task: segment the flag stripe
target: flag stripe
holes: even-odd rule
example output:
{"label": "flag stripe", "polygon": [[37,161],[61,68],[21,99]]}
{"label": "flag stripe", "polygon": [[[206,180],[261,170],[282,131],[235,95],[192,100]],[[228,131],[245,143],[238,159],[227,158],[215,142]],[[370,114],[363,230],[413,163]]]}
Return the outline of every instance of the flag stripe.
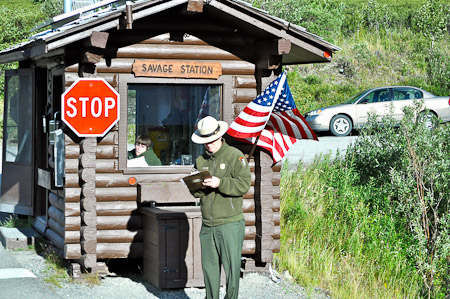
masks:
{"label": "flag stripe", "polygon": [[277,162],[283,158],[291,146],[301,139],[313,139],[317,140],[317,137],[297,109],[288,85],[285,72],[284,72],[276,79],[242,111],[230,126],[228,134],[245,142],[254,143],[259,135],[257,145],[267,149],[271,152],[274,162]]}

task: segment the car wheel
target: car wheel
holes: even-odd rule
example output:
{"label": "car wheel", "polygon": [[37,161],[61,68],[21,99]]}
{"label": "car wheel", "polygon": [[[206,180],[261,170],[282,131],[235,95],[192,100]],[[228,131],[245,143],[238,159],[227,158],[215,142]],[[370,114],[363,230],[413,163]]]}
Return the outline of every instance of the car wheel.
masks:
{"label": "car wheel", "polygon": [[352,130],[352,122],[349,117],[348,117],[344,115],[336,115],[331,119],[330,126],[330,130],[333,135],[338,136],[346,136],[350,134]]}
{"label": "car wheel", "polygon": [[418,122],[424,124],[426,128],[430,129],[434,129],[437,125],[437,117],[433,112],[429,111],[424,111],[420,113],[417,119]]}

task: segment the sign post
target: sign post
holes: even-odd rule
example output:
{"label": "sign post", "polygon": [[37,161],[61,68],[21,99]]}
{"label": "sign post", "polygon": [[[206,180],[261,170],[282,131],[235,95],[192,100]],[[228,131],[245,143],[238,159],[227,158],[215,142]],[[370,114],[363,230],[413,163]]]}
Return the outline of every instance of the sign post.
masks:
{"label": "sign post", "polygon": [[79,137],[102,137],[117,123],[120,118],[120,95],[111,85],[102,78],[80,78],[70,86],[61,96],[62,102],[62,119],[66,125],[70,127]]}

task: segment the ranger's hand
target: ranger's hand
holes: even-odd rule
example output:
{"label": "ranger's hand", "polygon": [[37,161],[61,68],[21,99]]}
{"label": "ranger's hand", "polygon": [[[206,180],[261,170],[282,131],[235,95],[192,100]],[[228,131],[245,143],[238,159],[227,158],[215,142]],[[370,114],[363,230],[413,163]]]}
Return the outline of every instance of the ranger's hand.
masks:
{"label": "ranger's hand", "polygon": [[203,186],[214,188],[217,188],[220,184],[220,179],[218,177],[212,176],[213,177],[204,179],[203,184]]}

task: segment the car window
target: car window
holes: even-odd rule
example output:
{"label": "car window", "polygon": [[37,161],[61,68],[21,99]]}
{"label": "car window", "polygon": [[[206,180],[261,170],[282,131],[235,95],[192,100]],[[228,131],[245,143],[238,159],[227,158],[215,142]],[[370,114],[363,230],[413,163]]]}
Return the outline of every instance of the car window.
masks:
{"label": "car window", "polygon": [[410,100],[419,99],[423,98],[423,94],[421,91],[414,88],[408,87],[400,87],[398,88],[394,88],[393,92],[394,100],[394,101],[403,100]]}
{"label": "car window", "polygon": [[365,96],[364,97],[359,103],[374,103],[381,102],[390,101],[389,90],[389,89],[385,88],[387,89],[380,89],[373,91]]}

